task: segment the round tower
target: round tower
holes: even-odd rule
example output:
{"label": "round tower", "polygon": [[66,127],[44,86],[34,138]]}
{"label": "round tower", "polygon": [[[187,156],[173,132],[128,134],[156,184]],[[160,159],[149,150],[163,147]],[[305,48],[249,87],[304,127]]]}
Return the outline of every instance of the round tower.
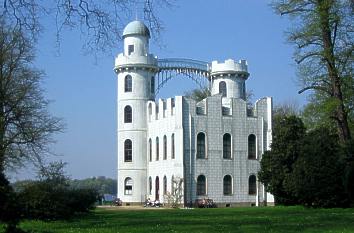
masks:
{"label": "round tower", "polygon": [[246,60],[240,60],[238,63],[231,59],[227,59],[224,63],[218,63],[217,61],[213,61],[211,65],[211,95],[220,94],[224,97],[229,98],[240,98],[246,100],[246,91],[245,82],[249,76],[247,64]]}
{"label": "round tower", "polygon": [[147,143],[146,136],[147,132],[146,109],[146,105],[147,101],[155,98],[155,75],[157,71],[157,59],[151,54],[149,54],[149,43],[150,33],[148,28],[140,21],[133,21],[126,26],[123,32],[124,52],[120,54],[116,57],[114,70],[118,77],[117,105],[118,127],[118,190],[117,197],[121,198],[124,203],[140,203],[144,201],[146,192],[146,180],[147,164],[146,153]]}

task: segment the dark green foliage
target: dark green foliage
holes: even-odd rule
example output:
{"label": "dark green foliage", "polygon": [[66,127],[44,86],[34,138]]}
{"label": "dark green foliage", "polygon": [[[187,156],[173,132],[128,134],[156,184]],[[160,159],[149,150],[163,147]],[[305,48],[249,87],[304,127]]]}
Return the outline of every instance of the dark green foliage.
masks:
{"label": "dark green foliage", "polygon": [[23,213],[26,218],[51,220],[54,219],[69,219],[77,213],[87,212],[93,208],[98,196],[97,190],[86,188],[80,188],[74,189],[69,186],[68,178],[65,174],[64,169],[66,163],[60,162],[53,162],[46,166],[42,166],[38,176],[41,180],[25,183],[19,190],[19,200],[22,206]]}
{"label": "dark green foliage", "polygon": [[17,200],[17,195],[13,190],[5,176],[0,171],[0,222],[7,224],[6,228],[6,232],[12,233],[17,232],[21,232],[17,227],[17,225],[21,219],[21,215],[20,206],[16,200]]}
{"label": "dark green foliage", "polygon": [[77,213],[87,212],[94,207],[98,195],[96,191],[91,189],[70,189],[68,185],[59,184],[56,185],[48,181],[36,181],[27,185],[19,195],[20,202],[23,207],[23,213],[26,218],[50,220],[57,219],[69,219]]}
{"label": "dark green foliage", "polygon": [[277,116],[274,121],[273,140],[270,151],[265,152],[261,161],[261,169],[258,174],[260,181],[264,183],[267,190],[275,196],[275,200],[277,204],[301,204],[306,206],[321,207],[348,207],[351,201],[352,195],[354,177],[352,164],[348,162],[348,153],[352,151],[350,146],[345,150],[341,144],[337,134],[332,132],[326,128],[319,128],[306,133],[305,128],[300,118],[293,116]]}
{"label": "dark green foliage", "polygon": [[302,146],[299,158],[298,158],[293,166],[293,171],[288,181],[286,189],[291,191],[301,204],[308,206],[333,207],[343,207],[348,206],[348,197],[344,185],[343,180],[345,169],[344,154],[339,142],[338,136],[330,133],[327,129],[320,128],[308,133],[302,141]]}
{"label": "dark green foliage", "polygon": [[352,140],[345,146],[346,162],[344,177],[344,180],[345,188],[347,192],[352,203],[354,203],[354,140]]}
{"label": "dark green foliage", "polygon": [[293,116],[279,116],[274,118],[273,141],[271,147],[272,150],[264,153],[261,162],[261,169],[258,174],[259,178],[265,185],[268,191],[274,195],[277,203],[284,204],[297,204],[297,199],[292,194],[292,193],[285,189],[285,185],[288,181],[287,180],[291,175],[292,171],[292,167],[298,157],[301,146],[300,140],[305,136],[305,128],[300,118]]}

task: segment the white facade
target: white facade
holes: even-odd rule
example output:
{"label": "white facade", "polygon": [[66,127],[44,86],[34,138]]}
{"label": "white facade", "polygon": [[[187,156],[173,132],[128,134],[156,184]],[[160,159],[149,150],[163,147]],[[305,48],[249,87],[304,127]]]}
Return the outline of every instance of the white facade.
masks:
{"label": "white facade", "polygon": [[118,76],[118,196],[126,204],[140,204],[147,198],[159,200],[165,202],[165,194],[170,193],[172,188],[172,179],[177,177],[183,179],[184,204],[193,203],[196,199],[211,198],[220,206],[245,205],[274,202],[273,197],[263,191],[263,186],[256,179],[260,158],[264,151],[269,149],[271,140],[272,104],[271,98],[267,97],[256,102],[253,110],[248,109],[245,99],[245,82],[249,76],[246,60],[236,62],[230,59],[222,63],[213,61],[210,65],[211,96],[198,103],[182,96],[155,101],[155,76],[159,70],[156,58],[149,51],[149,42],[150,34],[148,29],[141,21],[133,21],[127,25],[123,32],[124,44],[124,52],[117,56],[114,69]]}

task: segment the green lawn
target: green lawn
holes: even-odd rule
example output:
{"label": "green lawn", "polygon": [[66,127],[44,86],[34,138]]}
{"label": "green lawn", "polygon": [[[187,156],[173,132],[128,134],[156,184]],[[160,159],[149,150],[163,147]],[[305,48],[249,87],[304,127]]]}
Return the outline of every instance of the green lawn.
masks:
{"label": "green lawn", "polygon": [[269,207],[261,208],[230,208],[208,209],[182,209],[178,210],[168,209],[121,210],[105,210],[99,209],[88,215],[69,221],[57,221],[53,222],[33,221],[28,221],[21,224],[21,228],[30,232],[43,233],[84,233],[93,232],[102,233],[125,232],[186,232],[190,233],[199,232],[277,232],[285,233],[290,232],[354,232],[354,209],[308,209],[301,207]]}

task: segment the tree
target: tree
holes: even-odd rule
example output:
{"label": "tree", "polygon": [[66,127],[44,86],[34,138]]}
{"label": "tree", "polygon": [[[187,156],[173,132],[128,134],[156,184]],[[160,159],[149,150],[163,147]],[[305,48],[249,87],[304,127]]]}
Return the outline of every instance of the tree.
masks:
{"label": "tree", "polygon": [[73,188],[69,186],[69,181],[64,171],[65,163],[60,161],[58,162],[53,162],[46,166],[43,166],[38,172],[39,180],[30,182],[26,184],[19,190],[17,203],[18,201],[22,208],[22,216],[31,219],[42,219],[46,220],[59,219],[67,219],[72,217],[77,213],[83,213],[93,209],[98,197],[98,194],[96,190],[89,188]]}
{"label": "tree", "polygon": [[[6,178],[5,171],[10,168],[22,166],[25,161],[31,160],[41,163],[44,155],[49,152],[48,145],[53,141],[52,134],[61,130],[62,126],[60,119],[51,116],[48,111],[48,101],[44,99],[40,85],[42,74],[43,73],[33,68],[32,63],[34,58],[32,44],[19,30],[14,29],[7,24],[4,17],[0,17],[0,193],[1,199],[0,208],[0,221],[7,222],[7,232],[14,232],[20,217],[17,207],[11,203],[16,203],[16,195]],[[9,217],[9,213],[14,215]]]}
{"label": "tree", "polygon": [[285,101],[287,102],[283,102],[274,106],[273,111],[273,116],[281,117],[290,116],[299,116],[301,111],[300,111],[298,103],[294,101]]}
{"label": "tree", "polygon": [[53,141],[52,134],[62,130],[63,126],[60,119],[50,115],[48,111],[48,102],[44,97],[40,84],[43,73],[32,66],[34,58],[34,53],[31,41],[24,36],[21,31],[14,29],[7,25],[4,18],[0,18],[0,22],[1,26],[0,31],[0,173],[4,173],[6,168],[21,166],[25,161],[29,160],[41,162],[44,154],[46,154],[50,151],[48,147]]}
{"label": "tree", "polygon": [[96,178],[96,177],[79,180],[75,179],[76,180],[70,180],[69,183],[72,188],[76,188],[93,189],[97,191],[100,195],[109,194],[116,195],[117,191],[117,180],[102,176]]}
{"label": "tree", "polygon": [[327,129],[323,128],[319,128],[308,133],[307,134],[302,141],[302,146],[300,149],[300,154],[293,166],[293,170],[292,174],[289,178],[287,185],[287,189],[297,198],[300,203],[306,206],[323,207],[343,207],[348,206],[349,200],[343,181],[345,164],[343,151],[339,143],[338,136],[332,133]]}
{"label": "tree", "polygon": [[187,92],[185,92],[185,97],[195,100],[196,102],[200,102],[201,101],[209,96],[211,96],[211,93],[208,87],[203,87],[205,88],[197,88]]}
{"label": "tree", "polygon": [[43,28],[43,20],[50,20],[55,27],[55,31],[58,43],[60,43],[61,35],[64,30],[70,30],[80,28],[81,32],[86,39],[83,46],[86,51],[91,52],[106,52],[116,46],[117,41],[122,39],[121,32],[127,21],[132,19],[139,9],[143,12],[143,17],[148,23],[154,37],[158,38],[159,34],[163,27],[161,21],[157,16],[156,9],[160,8],[171,7],[173,0],[103,0],[99,1],[91,0],[53,0],[49,1],[31,0],[27,1],[21,0],[2,0],[2,9],[0,14],[9,18],[10,23],[25,34],[30,35],[33,40],[37,39],[39,34]]}
{"label": "tree", "polygon": [[173,177],[171,187],[172,185],[172,189],[171,192],[167,192],[167,193],[164,197],[164,199],[166,199],[169,206],[173,208],[178,208],[181,204],[183,196],[183,178],[177,177]]}
{"label": "tree", "polygon": [[319,95],[323,99],[322,103],[326,105],[327,112],[325,114],[326,117],[335,123],[336,130],[342,143],[348,142],[351,138],[351,134],[348,121],[348,113],[354,110],[350,106],[348,100],[353,98],[352,94],[353,86],[353,55],[354,45],[353,38],[354,26],[352,22],[354,21],[354,7],[351,0],[280,0],[273,3],[273,7],[278,14],[290,16],[296,25],[288,34],[288,41],[296,46],[294,57],[299,69],[299,77],[303,84],[303,88],[298,92],[301,93],[307,90],[313,90],[315,101]]}
{"label": "tree", "polygon": [[287,184],[292,175],[293,165],[298,158],[301,146],[301,140],[305,135],[305,128],[300,118],[295,116],[279,116],[274,118],[273,140],[271,146],[271,151],[267,151],[262,155],[261,168],[258,174],[259,180],[264,183],[267,190],[275,196],[275,200],[277,204],[297,204],[297,199],[287,188]]}

